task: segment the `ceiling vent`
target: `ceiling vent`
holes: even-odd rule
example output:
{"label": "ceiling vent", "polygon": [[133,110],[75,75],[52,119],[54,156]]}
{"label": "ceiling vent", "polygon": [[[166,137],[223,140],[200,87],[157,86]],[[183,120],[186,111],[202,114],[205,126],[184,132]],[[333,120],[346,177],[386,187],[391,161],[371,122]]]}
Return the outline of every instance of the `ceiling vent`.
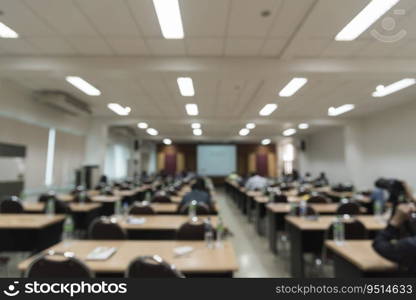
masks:
{"label": "ceiling vent", "polygon": [[35,100],[57,110],[74,116],[85,115],[91,115],[92,113],[90,106],[85,102],[79,99],[78,99],[67,93],[62,91],[47,90],[43,90],[34,92],[33,96]]}

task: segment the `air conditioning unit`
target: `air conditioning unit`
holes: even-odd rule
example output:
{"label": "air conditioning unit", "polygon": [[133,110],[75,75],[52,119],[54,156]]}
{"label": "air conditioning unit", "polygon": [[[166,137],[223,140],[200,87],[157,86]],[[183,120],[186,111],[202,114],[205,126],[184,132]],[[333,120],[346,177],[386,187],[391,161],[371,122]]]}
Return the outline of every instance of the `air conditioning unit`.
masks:
{"label": "air conditioning unit", "polygon": [[91,115],[92,113],[90,106],[85,102],[79,99],[78,99],[67,93],[62,91],[44,90],[34,92],[33,97],[35,100],[57,110],[74,116],[83,115]]}

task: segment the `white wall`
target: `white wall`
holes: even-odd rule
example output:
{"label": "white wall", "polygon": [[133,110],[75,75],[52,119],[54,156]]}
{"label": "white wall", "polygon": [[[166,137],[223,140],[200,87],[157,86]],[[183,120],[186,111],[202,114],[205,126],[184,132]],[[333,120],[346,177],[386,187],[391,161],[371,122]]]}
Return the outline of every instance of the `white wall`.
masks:
{"label": "white wall", "polygon": [[[55,155],[55,161],[53,177],[53,185],[57,187],[66,187],[73,183],[73,170],[81,166],[84,156],[85,148],[84,143],[86,130],[90,121],[84,117],[76,117],[64,114],[34,101],[28,91],[15,85],[8,81],[0,80],[0,142],[23,145],[27,147],[27,155],[25,161],[25,192],[30,194],[45,190],[46,188],[44,184],[49,128],[57,128]],[[3,169],[0,172],[8,172]]]}
{"label": "white wall", "polygon": [[104,172],[110,180],[121,180],[127,178],[130,174],[128,173],[129,169],[128,165],[131,161],[134,155],[134,140],[132,137],[128,136],[115,135],[110,133],[108,137],[108,141],[106,153],[105,165]]}
{"label": "white wall", "polygon": [[[306,139],[308,148],[300,160],[302,172],[307,171],[316,172],[320,170],[327,171],[329,178],[351,180],[359,189],[372,188],[375,180],[380,177],[396,178],[405,180],[416,189],[416,102],[410,102],[384,111],[351,121],[344,128],[325,129],[310,135]],[[383,101],[394,101],[392,100],[379,100]]]}
{"label": "white wall", "polygon": [[348,182],[350,178],[347,170],[345,158],[345,152],[344,129],[341,127],[334,127],[332,128],[326,128],[305,138],[306,144],[306,152],[299,152],[299,164],[302,176],[306,172],[310,172],[314,178],[321,172],[325,172],[332,183],[344,182]]}

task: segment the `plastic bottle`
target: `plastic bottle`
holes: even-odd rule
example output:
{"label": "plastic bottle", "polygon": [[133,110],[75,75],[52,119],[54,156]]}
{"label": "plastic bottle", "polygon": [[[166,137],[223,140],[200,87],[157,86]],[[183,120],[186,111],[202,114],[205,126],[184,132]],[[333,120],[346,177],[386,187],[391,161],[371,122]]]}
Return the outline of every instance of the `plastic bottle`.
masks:
{"label": "plastic bottle", "polygon": [[212,220],[208,217],[205,221],[205,233],[204,237],[207,248],[212,249],[214,246],[214,233],[211,221]]}
{"label": "plastic bottle", "polygon": [[120,201],[116,201],[114,205],[115,205],[114,208],[114,214],[117,216],[121,215],[122,211],[121,213],[122,206],[121,208],[121,201],[119,200]]}
{"label": "plastic bottle", "polygon": [[73,239],[74,235],[74,223],[72,218],[69,214],[64,221],[63,230],[63,240],[69,240]]}
{"label": "plastic bottle", "polygon": [[216,229],[216,247],[219,248],[223,247],[223,243],[225,231],[224,225],[221,217],[218,217],[218,221]]}
{"label": "plastic bottle", "polygon": [[307,213],[307,204],[305,200],[302,200],[300,203],[300,211],[299,213],[301,217],[305,217]]}
{"label": "plastic bottle", "polygon": [[341,245],[345,242],[345,226],[341,218],[339,217],[337,217],[333,224],[333,228],[334,240],[336,244]]}
{"label": "plastic bottle", "polygon": [[290,213],[289,211],[290,216],[294,216],[296,215],[296,211],[297,205],[295,202],[290,202]]}
{"label": "plastic bottle", "polygon": [[373,210],[374,208],[374,215],[375,217],[379,217],[382,216],[383,211],[383,207],[381,202],[379,201],[374,201],[373,206],[374,204]]}
{"label": "plastic bottle", "polygon": [[188,214],[189,220],[194,221],[195,221],[197,217],[196,210],[197,202],[196,200],[192,200],[189,206]]}
{"label": "plastic bottle", "polygon": [[128,217],[129,211],[129,206],[127,202],[126,201],[123,205],[123,215],[124,217]]}
{"label": "plastic bottle", "polygon": [[269,196],[269,203],[273,203],[275,198],[276,193],[274,191],[270,191]]}
{"label": "plastic bottle", "polygon": [[52,216],[55,215],[55,203],[54,199],[49,199],[47,202],[47,207],[46,212],[48,216]]}

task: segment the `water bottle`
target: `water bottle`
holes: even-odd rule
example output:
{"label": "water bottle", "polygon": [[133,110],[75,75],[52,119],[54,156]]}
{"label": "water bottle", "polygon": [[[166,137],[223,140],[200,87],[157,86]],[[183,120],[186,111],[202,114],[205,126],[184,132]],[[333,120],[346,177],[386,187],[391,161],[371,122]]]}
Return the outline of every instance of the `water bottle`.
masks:
{"label": "water bottle", "polygon": [[374,211],[374,215],[376,218],[380,218],[382,216],[383,210],[383,206],[381,202],[382,201],[374,201],[374,208],[373,206]]}
{"label": "water bottle", "polygon": [[54,199],[49,199],[47,203],[47,207],[46,212],[48,216],[53,216],[55,213],[55,203]]}
{"label": "water bottle", "polygon": [[72,218],[69,214],[64,221],[63,234],[63,240],[69,240],[73,239],[74,235],[74,223]]}
{"label": "water bottle", "polygon": [[122,211],[121,213],[122,206],[121,208],[121,200],[119,200],[115,202],[114,210],[114,214],[117,216],[121,215]]}
{"label": "water bottle", "polygon": [[334,240],[336,244],[341,245],[344,243],[345,239],[345,228],[344,223],[343,223],[341,218],[339,217],[337,217],[333,224],[333,228]]}
{"label": "water bottle", "polygon": [[129,213],[129,206],[127,202],[126,201],[123,205],[123,216],[127,218]]}
{"label": "water bottle", "polygon": [[296,212],[297,204],[295,202],[291,202],[290,205],[290,213],[289,211],[290,216],[296,216]]}
{"label": "water bottle", "polygon": [[299,213],[301,217],[305,217],[307,213],[307,204],[305,200],[302,200],[300,203],[300,209]]}
{"label": "water bottle", "polygon": [[82,205],[83,204],[86,202],[86,193],[85,191],[81,191],[79,195],[79,201]]}
{"label": "water bottle", "polygon": [[213,228],[211,223],[211,219],[208,217],[205,221],[205,233],[204,237],[207,248],[212,249],[214,245],[214,235]]}
{"label": "water bottle", "polygon": [[150,202],[151,200],[151,192],[149,191],[148,190],[145,194],[145,201]]}
{"label": "water bottle", "polygon": [[197,201],[196,200],[192,200],[189,206],[188,214],[189,220],[194,221],[196,221],[197,217],[196,212]]}
{"label": "water bottle", "polygon": [[225,231],[224,225],[222,221],[221,217],[218,217],[218,221],[216,229],[216,235],[217,233],[216,240],[216,247],[219,248],[223,247],[223,243]]}
{"label": "water bottle", "polygon": [[269,196],[269,203],[274,203],[274,201],[276,193],[274,191],[270,191]]}

